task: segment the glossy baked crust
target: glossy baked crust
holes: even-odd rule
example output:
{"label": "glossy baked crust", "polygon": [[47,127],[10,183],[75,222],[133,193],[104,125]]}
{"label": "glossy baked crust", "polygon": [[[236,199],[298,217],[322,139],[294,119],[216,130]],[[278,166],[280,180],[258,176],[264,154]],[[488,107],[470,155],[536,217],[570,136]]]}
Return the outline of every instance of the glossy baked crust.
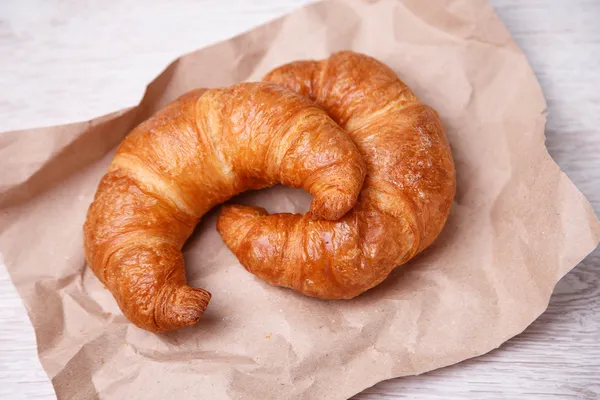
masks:
{"label": "glossy baked crust", "polygon": [[405,263],[432,243],[444,226],[455,194],[455,170],[450,148],[438,115],[432,108],[420,102],[391,69],[371,57],[351,52],[340,52],[323,61],[299,61],[277,68],[266,76],[264,80],[288,87],[316,101],[346,130],[357,145],[367,164],[367,177],[358,202],[354,209],[338,221],[314,221],[305,216],[288,214],[268,215],[260,207],[228,206],[222,209],[218,223],[218,229],[225,242],[246,269],[270,284],[288,287],[306,295],[326,299],[347,299],[358,295],[382,282],[394,268]]}
{"label": "glossy baked crust", "polygon": [[208,291],[187,286],[181,248],[201,216],[214,206],[245,190],[262,188],[278,183],[304,188],[314,196],[309,218],[337,219],[354,206],[367,169],[355,145],[346,134],[324,111],[309,100],[288,89],[267,83],[246,83],[224,89],[198,90],[186,94],[134,129],[121,143],[107,173],[102,179],[88,213],[84,228],[86,258],[92,270],[113,294],[124,314],[137,326],[152,331],[163,331],[193,324],[200,318],[210,299]]}

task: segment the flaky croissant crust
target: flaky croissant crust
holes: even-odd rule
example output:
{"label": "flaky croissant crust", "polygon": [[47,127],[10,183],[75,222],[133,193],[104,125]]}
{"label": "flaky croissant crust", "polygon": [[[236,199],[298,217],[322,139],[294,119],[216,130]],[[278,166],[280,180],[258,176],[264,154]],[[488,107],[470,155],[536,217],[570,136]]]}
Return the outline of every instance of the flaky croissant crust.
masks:
{"label": "flaky croissant crust", "polygon": [[263,188],[278,183],[304,188],[314,196],[308,218],[338,219],[354,205],[364,179],[366,167],[355,145],[346,134],[323,110],[293,91],[268,83],[246,83],[223,89],[197,90],[184,95],[137,127],[124,139],[100,184],[88,212],[84,228],[86,258],[92,270],[113,294],[124,314],[137,326],[152,331],[163,331],[194,324],[203,313],[210,299],[208,291],[187,286],[181,248],[203,214],[216,205],[245,190]]}
{"label": "flaky croissant crust", "polygon": [[264,80],[290,88],[312,99],[321,106],[345,129],[356,144],[367,163],[367,177],[356,207],[338,221],[314,221],[302,215],[283,214],[269,215],[260,207],[228,206],[222,208],[217,227],[225,242],[246,269],[270,284],[287,287],[306,295],[326,299],[347,299],[358,295],[380,283],[397,266],[405,263],[431,244],[439,234],[447,219],[456,190],[455,169],[449,145],[437,113],[430,107],[420,102],[408,87],[384,64],[368,56],[351,52],[340,52],[323,61],[299,61],[277,68],[266,76]]}

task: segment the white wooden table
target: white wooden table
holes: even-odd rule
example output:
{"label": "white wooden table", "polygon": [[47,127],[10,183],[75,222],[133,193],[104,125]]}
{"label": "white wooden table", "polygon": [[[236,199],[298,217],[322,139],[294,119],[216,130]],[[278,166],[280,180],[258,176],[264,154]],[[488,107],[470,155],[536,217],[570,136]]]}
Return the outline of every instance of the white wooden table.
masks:
{"label": "white wooden table", "polygon": [[[0,0],[0,131],[86,120],[137,103],[147,83],[173,59],[183,53],[238,33],[304,4],[310,0],[146,1],[40,0]],[[547,312],[521,335],[485,356],[420,376],[397,379],[381,383],[357,396],[361,399],[409,398],[414,399],[548,399],[600,399],[600,253],[598,249],[558,284]],[[493,5],[528,57],[543,87],[548,103],[547,144],[551,154],[600,213],[600,23],[600,0],[492,0]],[[52,399],[54,394],[36,356],[35,339],[24,309],[2,265],[0,271],[0,399]]]}

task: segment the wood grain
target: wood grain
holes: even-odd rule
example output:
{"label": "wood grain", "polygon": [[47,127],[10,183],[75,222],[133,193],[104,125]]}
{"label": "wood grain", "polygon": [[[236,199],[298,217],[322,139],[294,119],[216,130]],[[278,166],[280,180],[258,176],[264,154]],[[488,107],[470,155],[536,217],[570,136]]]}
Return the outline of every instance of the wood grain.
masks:
{"label": "wood grain", "polygon": [[[305,0],[147,1],[142,5],[134,0],[99,2],[91,0],[22,0],[0,2],[0,131],[85,120],[138,102],[147,83],[171,61],[180,54],[233,35],[309,2]],[[558,284],[547,311],[522,334],[487,355],[420,376],[402,378],[383,382],[358,395],[356,399],[514,399],[599,399],[600,393],[600,253],[598,249]],[[549,115],[546,134],[549,152],[591,202],[596,212],[600,212],[600,47],[600,3],[596,0],[492,0],[496,10],[528,57],[546,95]],[[37,358],[34,335],[21,302],[2,265],[0,269],[0,399],[51,399],[55,396]]]}

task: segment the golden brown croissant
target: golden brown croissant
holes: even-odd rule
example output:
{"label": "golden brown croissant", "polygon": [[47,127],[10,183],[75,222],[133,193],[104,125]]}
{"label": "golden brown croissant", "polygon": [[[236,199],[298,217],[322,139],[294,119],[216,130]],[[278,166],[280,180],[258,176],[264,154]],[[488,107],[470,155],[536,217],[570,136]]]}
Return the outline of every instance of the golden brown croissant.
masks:
{"label": "golden brown croissant", "polygon": [[395,267],[408,261],[432,243],[445,224],[455,192],[455,171],[450,149],[437,113],[419,101],[411,91],[390,68],[370,57],[352,52],[340,52],[323,61],[299,61],[277,68],[266,76],[265,80],[286,86],[316,101],[350,134],[367,163],[367,176],[358,202],[354,209],[338,221],[314,221],[305,216],[286,214],[267,215],[264,210],[256,207],[228,206],[222,209],[217,226],[225,242],[247,270],[271,284],[290,288],[306,295],[326,299],[347,299],[358,295],[384,280]]}
{"label": "golden brown croissant", "polygon": [[304,188],[314,196],[310,218],[338,219],[354,205],[361,188],[366,168],[355,145],[346,134],[323,110],[295,92],[272,84],[248,83],[225,89],[198,90],[183,96],[134,129],[120,145],[107,173],[102,179],[88,213],[84,228],[86,258],[94,272],[113,294],[124,314],[137,326],[152,331],[163,331],[194,324],[204,312],[210,297],[208,291],[187,286],[181,248],[201,216],[214,206],[245,190],[262,188],[278,183]]}

